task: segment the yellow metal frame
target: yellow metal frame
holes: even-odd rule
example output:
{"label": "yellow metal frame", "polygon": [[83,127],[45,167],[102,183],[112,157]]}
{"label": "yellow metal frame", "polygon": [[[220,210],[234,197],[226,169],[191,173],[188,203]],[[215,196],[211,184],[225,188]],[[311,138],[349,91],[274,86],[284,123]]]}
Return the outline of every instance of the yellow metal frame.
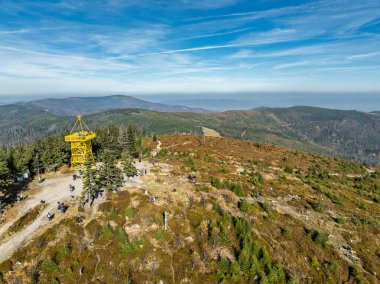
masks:
{"label": "yellow metal frame", "polygon": [[65,136],[65,141],[71,143],[71,169],[77,169],[84,165],[86,161],[87,155],[91,159],[94,164],[94,159],[92,151],[92,146],[91,141],[96,137],[96,133],[92,132],[82,120],[81,115],[78,115],[75,124],[71,130],[69,135]]}

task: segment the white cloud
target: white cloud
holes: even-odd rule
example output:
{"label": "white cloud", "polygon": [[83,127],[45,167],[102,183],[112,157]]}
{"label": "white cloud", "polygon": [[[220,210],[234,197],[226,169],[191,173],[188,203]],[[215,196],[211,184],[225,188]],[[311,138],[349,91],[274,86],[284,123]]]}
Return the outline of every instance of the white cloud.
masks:
{"label": "white cloud", "polygon": [[294,62],[282,64],[274,66],[273,69],[278,70],[288,68],[301,66],[305,66],[310,64],[312,62],[306,61],[302,61],[298,62]]}
{"label": "white cloud", "polygon": [[372,57],[380,55],[380,51],[374,51],[376,52],[372,52],[359,54],[352,55],[347,57],[347,60],[350,60],[359,59]]}

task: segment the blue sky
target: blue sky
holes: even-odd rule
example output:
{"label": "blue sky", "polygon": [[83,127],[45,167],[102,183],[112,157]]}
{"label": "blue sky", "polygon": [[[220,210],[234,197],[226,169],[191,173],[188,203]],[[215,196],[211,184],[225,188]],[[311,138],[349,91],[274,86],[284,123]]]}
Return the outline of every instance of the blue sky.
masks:
{"label": "blue sky", "polygon": [[219,92],[255,92],[259,91],[278,92],[380,92],[380,0],[355,1],[327,0],[322,1],[222,0],[139,0],[121,1],[117,0],[67,1],[0,1],[0,95],[10,95],[14,94],[105,93]]}

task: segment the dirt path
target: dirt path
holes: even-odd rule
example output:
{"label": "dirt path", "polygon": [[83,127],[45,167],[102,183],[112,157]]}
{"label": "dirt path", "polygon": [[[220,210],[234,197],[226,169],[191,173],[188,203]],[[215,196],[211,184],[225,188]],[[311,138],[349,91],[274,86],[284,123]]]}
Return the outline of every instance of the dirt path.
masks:
{"label": "dirt path", "polygon": [[162,144],[160,140],[157,140],[158,144],[157,143],[156,149],[154,149],[151,153],[153,157],[157,155],[161,150],[161,144]]}
{"label": "dirt path", "polygon": [[241,135],[241,139],[246,133],[246,128]]}
{"label": "dirt path", "polygon": [[[30,210],[40,204],[40,200],[45,200],[47,206],[43,212],[30,224],[20,231],[3,240],[0,245],[0,263],[2,262],[19,248],[34,237],[37,231],[42,227],[48,223],[47,216],[46,218],[48,212],[57,214],[57,203],[58,201],[67,203],[68,201],[73,200],[72,195],[76,201],[81,193],[83,188],[81,179],[73,181],[72,176],[54,178],[45,180],[41,185],[41,190],[35,194],[29,196],[25,201],[18,204],[18,217],[15,218],[2,225],[0,229],[0,237],[7,233],[8,228],[16,221]],[[72,192],[69,191],[69,184],[75,185],[75,190]]]}
{"label": "dirt path", "polygon": [[[34,194],[28,196],[26,200],[16,205],[18,213],[17,217],[3,224],[0,228],[0,237],[5,236],[5,237],[0,243],[0,263],[7,259],[11,255],[34,237],[42,229],[49,224],[47,217],[48,212],[60,215],[57,209],[58,206],[57,201],[74,204],[73,202],[77,203],[83,189],[82,179],[78,179],[74,182],[71,175],[70,176],[62,177],[48,179],[40,185],[41,190]],[[40,200],[45,200],[47,206],[39,216],[31,223],[21,230],[10,236],[6,236],[6,234],[10,226],[30,210],[40,204]],[[144,185],[139,176],[127,179],[123,188],[140,187]],[[97,199],[92,207],[90,217],[94,218],[99,205],[107,199],[105,194],[102,199]],[[146,169],[149,176],[151,166],[153,165],[146,161],[137,162],[136,165],[137,170]],[[75,190],[72,192],[69,191],[69,184],[75,185]],[[159,140],[157,147],[157,151],[159,152],[161,148],[161,143]]]}
{"label": "dirt path", "polygon": [[204,135],[204,136],[217,137],[221,137],[220,133],[216,131],[213,129],[208,128],[204,127],[202,127],[202,131]]}

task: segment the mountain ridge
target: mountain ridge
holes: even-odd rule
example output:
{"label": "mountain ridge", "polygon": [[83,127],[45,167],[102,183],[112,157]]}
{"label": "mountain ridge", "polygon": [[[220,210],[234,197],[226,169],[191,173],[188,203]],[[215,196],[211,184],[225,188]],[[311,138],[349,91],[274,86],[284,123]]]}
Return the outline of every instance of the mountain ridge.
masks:
{"label": "mountain ridge", "polygon": [[111,110],[114,109],[133,108],[137,108],[167,112],[184,112],[205,113],[212,112],[208,110],[200,108],[194,108],[177,105],[168,105],[146,101],[131,96],[123,95],[109,95],[111,96],[91,97],[80,97],[54,98],[42,99],[28,102],[23,104],[40,107],[47,111],[57,115],[63,116],[67,115],[88,114]]}
{"label": "mountain ridge", "polygon": [[[133,125],[150,133],[164,134],[173,133],[190,133],[202,135],[202,126],[213,129],[223,136],[269,143],[299,150],[342,158],[372,164],[380,165],[380,116],[370,113],[354,111],[335,110],[311,107],[300,106],[289,108],[263,108],[251,110],[239,110],[216,113],[163,112],[139,109],[118,109],[83,115],[86,122],[92,129],[103,128],[109,125],[122,126]],[[0,143],[7,146],[31,142],[38,138],[45,138],[51,135],[62,134],[70,129],[75,120],[74,116],[62,116],[49,112],[41,107],[29,104],[0,106]]]}

